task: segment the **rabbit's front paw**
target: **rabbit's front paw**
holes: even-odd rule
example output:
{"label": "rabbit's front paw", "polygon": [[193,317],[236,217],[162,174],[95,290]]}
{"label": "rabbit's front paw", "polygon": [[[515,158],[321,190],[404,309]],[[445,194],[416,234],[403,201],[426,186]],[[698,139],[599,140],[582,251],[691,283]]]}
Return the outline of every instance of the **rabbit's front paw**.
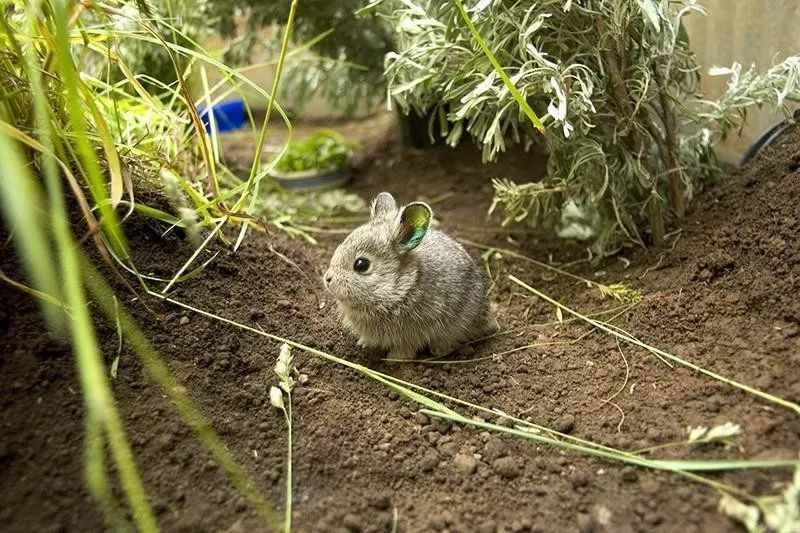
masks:
{"label": "rabbit's front paw", "polygon": [[487,318],[483,329],[482,336],[489,337],[493,336],[500,331],[500,327],[498,321],[493,318]]}
{"label": "rabbit's front paw", "polygon": [[432,343],[429,347],[431,354],[437,357],[443,357],[448,355],[456,351],[459,347],[459,343],[455,343],[450,341],[440,341]]}
{"label": "rabbit's front paw", "polygon": [[389,351],[387,359],[397,360],[408,361],[415,359],[416,355],[416,350],[408,348],[402,347],[404,348],[393,348]]}

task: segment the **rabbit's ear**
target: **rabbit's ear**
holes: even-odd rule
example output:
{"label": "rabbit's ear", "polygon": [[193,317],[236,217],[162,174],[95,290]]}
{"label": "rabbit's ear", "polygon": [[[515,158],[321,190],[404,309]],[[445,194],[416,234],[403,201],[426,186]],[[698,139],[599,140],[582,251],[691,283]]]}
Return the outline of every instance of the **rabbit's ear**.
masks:
{"label": "rabbit's ear", "polygon": [[420,202],[414,202],[404,207],[400,213],[398,233],[398,243],[403,250],[412,250],[418,246],[428,230],[432,216],[432,210],[427,204]]}
{"label": "rabbit's ear", "polygon": [[388,219],[393,219],[397,212],[397,206],[395,201],[391,194],[387,192],[382,192],[376,196],[371,205],[371,220]]}

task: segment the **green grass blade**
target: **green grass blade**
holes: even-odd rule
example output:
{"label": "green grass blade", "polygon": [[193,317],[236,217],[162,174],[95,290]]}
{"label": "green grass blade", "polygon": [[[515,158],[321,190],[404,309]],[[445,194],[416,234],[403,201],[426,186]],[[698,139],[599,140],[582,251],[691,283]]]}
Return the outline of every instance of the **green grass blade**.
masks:
{"label": "green grass blade", "polygon": [[[75,256],[76,244],[72,238],[63,199],[49,208],[49,220],[52,227],[60,261],[56,262],[54,256],[46,255],[49,266],[60,264],[65,302],[70,310],[69,326],[71,331],[72,346],[77,362],[87,410],[87,423],[91,429],[94,424],[101,424],[107,432],[125,490],[138,525],[142,531],[150,532],[158,529],[133,461],[111,394],[87,305]],[[30,209],[31,204],[23,204],[18,196],[21,189],[32,197],[38,196],[36,186],[21,156],[5,135],[0,135],[0,155],[6,179],[0,181],[0,188],[12,183],[17,183],[15,202]],[[49,247],[49,242],[42,234],[30,233],[17,233],[15,239],[22,243],[23,257],[31,254],[30,250]],[[90,488],[104,487],[104,482],[98,480],[96,466],[103,461],[95,455],[98,449],[93,442],[88,442],[90,458],[87,468],[91,468]],[[60,176],[48,173],[46,178],[51,198],[61,198],[62,192]],[[93,493],[101,506],[107,499],[107,494]],[[27,224],[30,213],[20,213]],[[12,216],[18,215],[18,208],[12,207]],[[2,198],[7,200],[7,191],[3,190]],[[53,275],[53,280],[59,280],[58,276]],[[62,294],[59,289],[53,294]]]}
{"label": "green grass blade", "polygon": [[[0,132],[0,199],[1,210],[8,229],[14,233],[13,241],[30,279],[35,289],[56,299],[61,299],[61,292],[56,271],[56,263],[51,248],[50,241],[45,232],[47,217],[40,191],[27,171],[24,159],[12,140],[4,133]],[[40,300],[40,306],[48,326],[57,331],[66,332],[65,316],[61,310],[51,302]]]}
{"label": "green grass blade", "polygon": [[[284,28],[284,32],[270,98],[267,103],[265,117],[257,144],[250,174],[245,191],[233,211],[238,211],[242,206],[247,195],[251,193],[257,185],[256,177],[259,169],[267,132],[278,89],[284,66],[284,63],[288,48],[289,40],[293,27],[297,6],[297,0],[293,0],[291,4],[287,22]],[[250,224],[243,223],[233,250],[238,249]],[[256,199],[256,195],[252,193],[248,213],[252,212]],[[289,125],[288,139],[292,137],[291,125]]]}
{"label": "green grass blade", "polygon": [[[107,241],[117,255],[128,261],[129,253],[121,228],[119,218],[113,208],[95,150],[90,141],[88,128],[84,113],[86,103],[82,95],[83,82],[79,78],[70,50],[70,34],[68,26],[69,16],[66,3],[62,0],[53,2],[53,14],[50,18],[54,26],[54,35],[44,34],[45,40],[51,42],[57,65],[57,73],[61,79],[66,92],[65,101],[72,131],[80,161],[86,172],[87,181],[94,200],[97,204]],[[33,9],[29,8],[29,16],[34,20]]]}
{"label": "green grass blade", "polygon": [[520,107],[533,124],[541,133],[545,134],[545,127],[539,118],[530,107],[525,99],[518,90],[489,48],[472,22],[461,0],[454,0],[458,10],[473,36],[476,41]]}

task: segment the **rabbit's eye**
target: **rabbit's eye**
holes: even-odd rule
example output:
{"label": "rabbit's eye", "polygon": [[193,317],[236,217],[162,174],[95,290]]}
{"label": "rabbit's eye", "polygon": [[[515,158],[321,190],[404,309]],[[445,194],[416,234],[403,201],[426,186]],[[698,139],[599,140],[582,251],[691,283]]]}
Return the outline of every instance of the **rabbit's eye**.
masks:
{"label": "rabbit's eye", "polygon": [[370,266],[370,262],[367,258],[360,257],[355,260],[353,267],[354,271],[358,273],[364,273],[368,270]]}

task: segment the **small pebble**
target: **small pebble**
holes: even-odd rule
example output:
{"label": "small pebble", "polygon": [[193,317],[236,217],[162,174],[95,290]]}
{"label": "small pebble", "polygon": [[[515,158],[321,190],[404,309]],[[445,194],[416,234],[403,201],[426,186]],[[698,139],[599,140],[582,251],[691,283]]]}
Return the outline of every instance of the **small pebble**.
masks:
{"label": "small pebble", "polygon": [[423,472],[429,472],[433,470],[438,464],[439,460],[438,454],[434,451],[429,451],[425,456],[420,463],[420,466]]}
{"label": "small pebble", "polygon": [[658,493],[660,489],[660,485],[658,481],[651,477],[640,480],[640,488],[642,492],[646,494],[653,495]]}
{"label": "small pebble", "polygon": [[663,520],[662,516],[658,514],[652,513],[645,516],[644,519],[645,522],[650,525],[653,526],[660,524]]}
{"label": "small pebble", "polygon": [[573,487],[576,488],[583,487],[587,485],[589,481],[589,476],[585,472],[579,471],[574,473],[571,480]]}
{"label": "small pebble", "polygon": [[621,478],[626,482],[632,483],[638,481],[638,474],[635,468],[630,466],[627,466],[622,469]]}
{"label": "small pebble", "polygon": [[452,525],[454,518],[452,513],[447,510],[443,510],[440,514],[432,516],[429,521],[430,530],[437,531],[445,531],[448,526]]}
{"label": "small pebble", "polygon": [[179,323],[182,327],[183,326],[189,323],[190,321],[189,317],[185,316],[184,316],[180,318]]}
{"label": "small pebble", "polygon": [[466,454],[457,454],[453,461],[454,466],[457,471],[463,474],[470,475],[476,471],[477,467],[477,462],[474,456]]}
{"label": "small pebble", "polygon": [[486,521],[479,525],[478,530],[477,528],[477,533],[497,533],[498,529],[496,522],[492,521]]}
{"label": "small pebble", "polygon": [[507,455],[507,451],[506,446],[502,439],[498,437],[491,437],[486,443],[484,447],[484,452],[483,454],[487,461],[487,462],[491,462],[503,456]]}
{"label": "small pebble", "polygon": [[705,403],[708,411],[712,413],[717,413],[720,411],[722,402],[720,395],[713,395],[707,399]]}
{"label": "small pebble", "polygon": [[418,412],[414,415],[414,418],[415,422],[419,424],[421,426],[425,426],[429,424],[430,424],[430,418],[426,415],[424,413]]}
{"label": "small pebble", "polygon": [[381,496],[371,500],[368,504],[372,507],[379,510],[386,510],[390,507],[391,503],[389,496]]}
{"label": "small pebble", "polygon": [[651,442],[660,440],[661,438],[661,432],[656,428],[650,427],[646,432],[646,438]]}
{"label": "small pebble", "polygon": [[574,429],[575,425],[575,416],[568,414],[561,417],[555,424],[554,429],[559,432],[567,434],[571,433]]}
{"label": "small pebble", "polygon": [[594,523],[591,516],[583,513],[578,515],[577,519],[577,523],[580,533],[592,533],[594,530]]}
{"label": "small pebble", "polygon": [[523,533],[531,531],[532,526],[529,520],[514,520],[511,525],[511,529],[512,533]]}
{"label": "small pebble", "polygon": [[362,531],[362,527],[360,518],[355,515],[351,514],[347,514],[343,519],[343,525],[349,532],[354,533],[358,533]]}
{"label": "small pebble", "polygon": [[276,302],[277,306],[284,308],[288,308],[293,306],[292,305],[291,301],[285,299],[281,299]]}
{"label": "small pebble", "polygon": [[502,477],[508,479],[512,479],[518,477],[521,469],[517,461],[511,457],[503,457],[494,461],[492,464],[492,469]]}
{"label": "small pebble", "polygon": [[443,454],[449,456],[455,456],[460,449],[460,445],[454,440],[452,436],[442,436],[438,441],[436,446],[438,451]]}

